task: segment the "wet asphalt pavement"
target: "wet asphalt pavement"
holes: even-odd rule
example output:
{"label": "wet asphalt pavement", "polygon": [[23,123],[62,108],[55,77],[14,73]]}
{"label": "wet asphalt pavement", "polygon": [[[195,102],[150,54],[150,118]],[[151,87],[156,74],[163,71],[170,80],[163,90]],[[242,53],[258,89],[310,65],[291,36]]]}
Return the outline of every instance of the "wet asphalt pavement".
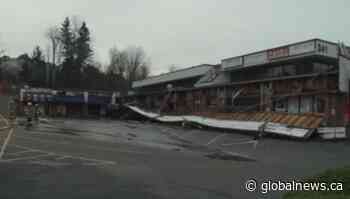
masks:
{"label": "wet asphalt pavement", "polygon": [[[251,192],[245,191],[245,181],[252,178],[260,182],[270,180],[298,180],[306,176],[313,175],[328,168],[334,168],[349,165],[350,143],[344,141],[336,142],[314,141],[302,141],[272,138],[265,138],[256,143],[251,136],[225,131],[204,130],[136,121],[82,120],[51,120],[25,131],[22,126],[17,127],[3,158],[0,162],[0,181],[1,185],[0,198],[125,198],[177,198],[208,198],[212,199],[231,198],[281,198],[281,192],[271,192],[263,195],[260,191]],[[6,136],[6,132],[2,132],[0,136],[1,144]]]}

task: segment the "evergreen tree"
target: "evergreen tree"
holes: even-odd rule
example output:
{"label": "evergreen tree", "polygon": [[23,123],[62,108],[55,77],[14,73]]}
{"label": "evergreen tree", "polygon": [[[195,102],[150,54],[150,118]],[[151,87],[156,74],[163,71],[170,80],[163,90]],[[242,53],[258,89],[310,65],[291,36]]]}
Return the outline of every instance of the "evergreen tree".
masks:
{"label": "evergreen tree", "polygon": [[62,67],[62,71],[61,71],[63,79],[60,80],[64,82],[61,85],[67,88],[82,88],[84,77],[83,70],[88,64],[93,53],[91,47],[90,40],[90,32],[85,22],[84,21],[78,30],[72,30],[71,23],[67,16],[61,26],[60,32],[61,38],[61,42],[63,50],[62,52],[63,60]]}
{"label": "evergreen tree", "polygon": [[59,80],[62,81],[60,85],[64,87],[77,87],[77,81],[74,80],[79,77],[79,72],[77,75],[77,71],[75,66],[74,65],[74,59],[75,55],[74,50],[75,50],[74,45],[74,34],[72,33],[70,21],[68,17],[66,17],[62,25],[61,24],[60,32],[62,47],[62,54],[63,60],[62,65],[62,69],[61,73],[63,78]]}
{"label": "evergreen tree", "polygon": [[36,46],[33,51],[31,59],[31,67],[30,65],[31,71],[30,69],[31,75],[30,82],[32,86],[41,87],[45,87],[46,85],[46,64],[44,60],[44,56],[39,46]]}
{"label": "evergreen tree", "polygon": [[77,53],[76,59],[76,63],[80,68],[81,69],[85,67],[90,60],[89,60],[91,57],[93,53],[92,52],[90,41],[91,41],[90,36],[90,32],[84,21],[81,26],[78,33],[78,37],[75,42],[76,44],[76,55]]}
{"label": "evergreen tree", "polygon": [[28,84],[31,80],[31,75],[32,73],[31,69],[32,61],[28,54],[23,54],[19,56],[16,58],[22,62],[22,69],[19,74],[20,78],[20,79],[23,83]]}
{"label": "evergreen tree", "polygon": [[72,65],[72,63],[74,59],[74,34],[72,33],[70,21],[68,17],[66,17],[62,25],[60,30],[61,36],[61,40],[63,47],[62,54],[64,61],[63,59],[63,64],[68,64]]}

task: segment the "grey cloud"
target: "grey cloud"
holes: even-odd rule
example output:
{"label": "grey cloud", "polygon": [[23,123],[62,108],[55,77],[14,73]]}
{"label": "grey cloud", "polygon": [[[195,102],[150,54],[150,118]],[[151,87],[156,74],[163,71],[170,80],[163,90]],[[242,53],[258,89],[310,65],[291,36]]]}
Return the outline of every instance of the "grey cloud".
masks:
{"label": "grey cloud", "polygon": [[215,1],[209,0],[179,0],[175,1],[157,0],[138,1],[134,0],[125,1],[117,0],[67,0],[53,1],[45,0],[3,1],[0,10],[1,37],[8,53],[12,56],[31,51],[34,45],[46,46],[44,35],[45,29],[52,25],[61,23],[65,16],[78,15],[85,19],[92,30],[96,52],[95,58],[104,64],[108,63],[108,49],[115,45],[120,48],[130,45],[142,45],[151,58],[153,74],[166,71],[169,65],[175,64],[181,67],[185,67],[203,63],[219,63],[221,59],[292,42],[318,37],[334,41],[342,40],[350,45],[349,31],[350,26],[348,10],[350,2],[346,0],[329,1],[325,0],[291,1],[269,0],[262,1],[250,0]]}

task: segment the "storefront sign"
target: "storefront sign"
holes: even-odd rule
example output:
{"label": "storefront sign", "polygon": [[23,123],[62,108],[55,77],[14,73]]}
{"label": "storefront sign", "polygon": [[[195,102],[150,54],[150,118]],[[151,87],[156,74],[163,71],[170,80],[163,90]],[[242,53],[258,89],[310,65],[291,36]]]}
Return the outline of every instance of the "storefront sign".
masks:
{"label": "storefront sign", "polygon": [[[275,61],[275,59],[292,57],[293,56],[315,55],[329,56],[327,57],[338,58],[338,45],[318,39],[307,41],[300,43],[283,47],[276,48],[260,52],[238,57],[230,58],[222,60],[222,67],[225,68],[243,66],[249,66],[265,64],[270,62]],[[350,48],[345,47],[339,49],[342,51],[350,56]]]}
{"label": "storefront sign", "polygon": [[45,95],[43,94],[40,95],[40,100],[41,102],[45,102]]}
{"label": "storefront sign", "polygon": [[318,40],[316,43],[316,53],[322,55],[330,57],[337,58],[338,54],[338,45]]}
{"label": "storefront sign", "polygon": [[269,60],[276,59],[276,58],[280,58],[289,56],[289,48],[287,47],[281,47],[283,48],[278,48],[272,49],[267,51],[267,56]]}
{"label": "storefront sign", "polygon": [[244,66],[249,66],[263,64],[268,62],[267,56],[267,52],[265,51],[263,52],[257,53],[245,56],[244,59]]}
{"label": "storefront sign", "polygon": [[315,49],[315,41],[313,40],[314,41],[310,41],[298,44],[293,45],[289,47],[289,54],[290,56],[303,54],[306,53],[313,52]]}
{"label": "storefront sign", "polygon": [[47,101],[52,101],[52,95],[47,94],[46,97]]}
{"label": "storefront sign", "polygon": [[242,66],[243,62],[243,58],[241,57],[233,57],[235,58],[231,58],[223,60],[222,61],[222,67],[224,68],[233,67]]}
{"label": "storefront sign", "polygon": [[38,102],[38,95],[36,94],[33,95],[33,100],[34,102]]}

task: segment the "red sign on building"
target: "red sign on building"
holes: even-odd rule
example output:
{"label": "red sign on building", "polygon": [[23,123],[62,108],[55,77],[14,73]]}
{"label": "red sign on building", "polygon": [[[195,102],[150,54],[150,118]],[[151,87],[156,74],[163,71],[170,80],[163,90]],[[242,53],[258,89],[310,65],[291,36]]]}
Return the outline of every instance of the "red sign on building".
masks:
{"label": "red sign on building", "polygon": [[267,56],[269,60],[270,60],[278,58],[285,57],[289,56],[289,48],[287,47],[283,47],[281,48],[277,48],[269,50],[268,49]]}

